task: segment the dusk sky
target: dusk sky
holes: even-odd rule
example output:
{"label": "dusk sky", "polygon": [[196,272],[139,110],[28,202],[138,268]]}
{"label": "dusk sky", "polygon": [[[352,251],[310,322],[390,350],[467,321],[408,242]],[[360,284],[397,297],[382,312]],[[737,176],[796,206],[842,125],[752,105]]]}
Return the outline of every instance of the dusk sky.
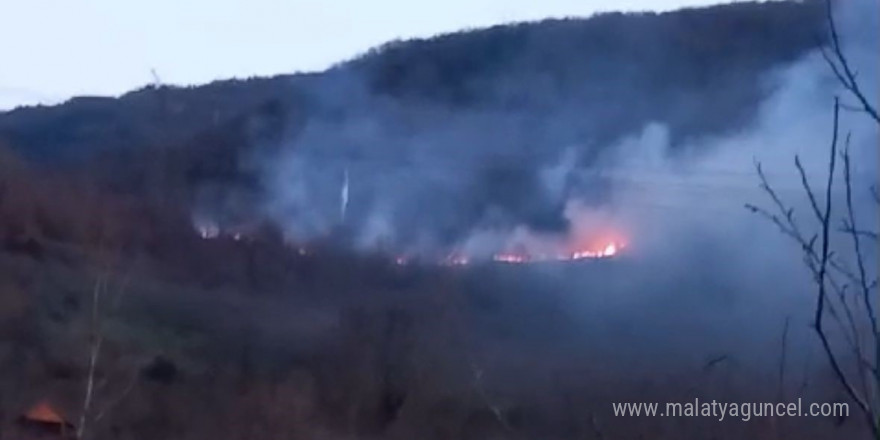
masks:
{"label": "dusk sky", "polygon": [[0,110],[23,105],[59,102],[76,95],[117,95],[151,82],[154,68],[163,82],[178,85],[202,84],[218,79],[321,70],[389,40],[427,36],[469,28],[552,17],[587,16],[600,11],[667,10],[719,2],[703,0],[453,0],[418,2],[410,0],[293,0],[289,1],[257,0],[167,0],[139,1],[98,0],[0,0],[4,5],[0,20],[0,53],[3,57],[0,73]]}

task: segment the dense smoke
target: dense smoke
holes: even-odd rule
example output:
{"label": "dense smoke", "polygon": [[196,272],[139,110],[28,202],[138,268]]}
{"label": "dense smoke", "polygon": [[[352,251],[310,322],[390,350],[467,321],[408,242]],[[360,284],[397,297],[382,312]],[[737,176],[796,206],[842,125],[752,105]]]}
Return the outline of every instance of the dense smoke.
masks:
{"label": "dense smoke", "polygon": [[[795,156],[799,157],[807,173],[808,181],[819,200],[823,200],[828,174],[834,96],[851,105],[856,102],[852,95],[844,91],[819,53],[812,53],[793,64],[767,74],[765,80],[776,90],[759,108],[754,126],[733,136],[706,139],[670,153],[669,138],[663,125],[651,125],[608,151],[605,169],[615,177],[608,206],[601,214],[614,208],[615,218],[625,228],[632,242],[629,251],[642,260],[623,286],[609,283],[600,300],[584,300],[597,319],[639,320],[643,334],[664,334],[663,350],[673,350],[677,342],[684,355],[696,355],[701,347],[710,352],[735,353],[767,366],[768,355],[777,356],[784,319],[791,319],[790,343],[798,362],[806,362],[814,342],[811,328],[815,291],[797,243],[784,236],[771,222],[742,208],[748,202],[775,212],[771,199],[760,188],[754,164],[759,161],[772,187],[786,205],[794,209],[795,218],[807,237],[820,231],[795,165]],[[848,145],[852,163],[852,190],[858,225],[877,225],[877,206],[870,189],[877,184],[878,125],[864,113],[843,112],[840,118],[839,150]],[[838,11],[837,17],[849,62],[866,78],[877,78],[878,11],[876,2],[853,2]],[[846,214],[842,161],[838,156],[833,193],[832,228],[839,228]],[[832,234],[834,252],[851,267],[855,267],[851,240],[844,234]],[[877,96],[877,81],[862,80],[865,96]],[[876,246],[872,243],[864,255],[870,268],[876,268]],[[864,313],[857,295],[850,299],[858,313]],[[669,332],[682,332],[682,337],[668,338]],[[825,366],[815,355],[811,365]],[[587,217],[595,216],[596,210],[586,212]]]}
{"label": "dense smoke", "polygon": [[[760,161],[770,182],[809,233],[818,231],[793,161],[799,155],[815,191],[826,183],[834,95],[853,105],[852,96],[842,89],[819,53],[814,51],[792,63],[764,73],[759,88],[773,92],[759,104],[751,124],[736,132],[676,141],[664,122],[650,122],[609,142],[591,134],[590,118],[600,118],[595,103],[580,102],[581,89],[563,92],[542,81],[524,81],[511,88],[511,75],[497,72],[498,82],[482,84],[493,97],[516,92],[529,97],[517,105],[451,105],[442,101],[404,99],[373,93],[360,71],[341,65],[311,83],[311,116],[302,131],[289,140],[281,155],[266,164],[266,177],[273,194],[265,210],[293,240],[308,240],[341,231],[360,249],[387,249],[395,253],[432,256],[459,253],[478,260],[512,248],[535,254],[569,251],[613,242],[626,245],[625,257],[639,261],[625,276],[607,275],[585,281],[578,278],[567,281],[569,289],[602,292],[580,299],[594,331],[609,331],[617,321],[640,321],[642,338],[631,347],[650,348],[651,334],[681,333],[661,345],[668,355],[678,343],[684,355],[700,357],[709,353],[693,349],[698,342],[724,353],[743,352],[756,359],[776,350],[784,316],[792,319],[791,345],[807,344],[813,295],[797,245],[778,232],[774,225],[743,208],[747,202],[772,208],[754,169]],[[877,125],[863,114],[844,112],[841,118],[841,140],[848,135],[853,165],[853,189],[858,218],[861,224],[876,224],[876,209],[869,189],[877,180]],[[876,1],[842,3],[836,15],[848,58],[858,71],[866,96],[876,96],[877,28]],[[834,196],[836,223],[844,213],[842,172],[838,166]],[[723,102],[703,102],[699,108],[708,113]],[[841,244],[840,255],[852,255]],[[866,256],[876,262],[874,248]],[[640,303],[638,314],[629,305]]]}
{"label": "dense smoke", "polygon": [[[761,159],[773,175],[782,175],[786,192],[797,185],[790,158],[800,149],[808,162],[824,163],[824,139],[829,138],[830,104],[835,81],[817,53],[795,64],[763,75],[760,88],[774,91],[750,126],[739,135],[672,143],[669,129],[661,122],[649,122],[641,129],[609,143],[590,120],[607,117],[595,103],[581,99],[590,83],[571,83],[572,90],[560,91],[558,84],[509,72],[495,72],[497,81],[481,84],[485,96],[521,98],[519,103],[454,105],[442,100],[396,98],[373,92],[363,71],[343,64],[310,83],[310,116],[303,130],[288,140],[281,156],[270,160],[266,174],[272,194],[266,210],[293,240],[308,240],[343,230],[359,248],[387,248],[399,253],[430,255],[462,252],[482,257],[514,246],[536,252],[566,247],[557,243],[595,240],[603,234],[644,245],[664,233],[662,227],[682,227],[688,217],[705,214],[700,226],[721,211],[756,197],[753,158]],[[874,66],[862,57],[872,43],[864,32],[846,32],[860,38],[846,41],[856,64]],[[869,129],[853,130],[853,148],[861,148],[875,133]],[[870,28],[874,23],[850,23],[850,7],[841,18],[843,29]],[[724,102],[703,102],[696,107],[708,113]],[[624,95],[604,106],[609,111],[626,104]],[[522,59],[535,56],[527,51]]]}
{"label": "dense smoke", "polygon": [[[305,240],[341,227],[351,230],[359,247],[373,247],[384,244],[405,252],[431,253],[463,246],[472,251],[479,241],[496,250],[504,236],[519,231],[544,235],[565,234],[572,226],[565,209],[573,202],[597,207],[607,195],[610,182],[595,173],[590,164],[596,146],[582,130],[587,113],[561,97],[554,110],[491,108],[452,108],[440,103],[413,103],[372,95],[357,75],[344,69],[328,74],[316,88],[317,113],[289,147],[287,154],[271,165],[269,174],[276,197],[268,209],[292,236]],[[345,173],[350,176],[350,201],[343,219],[340,207]]]}

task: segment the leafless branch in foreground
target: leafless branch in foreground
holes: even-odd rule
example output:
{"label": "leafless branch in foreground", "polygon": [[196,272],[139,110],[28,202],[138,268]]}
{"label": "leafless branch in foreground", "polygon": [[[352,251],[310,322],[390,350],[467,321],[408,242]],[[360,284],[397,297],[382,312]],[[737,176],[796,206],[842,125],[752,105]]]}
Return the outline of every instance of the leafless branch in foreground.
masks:
{"label": "leafless branch in foreground", "polygon": [[[870,321],[872,333],[875,339],[879,338],[877,321],[871,301],[871,284],[869,283],[862,246],[862,241],[863,235],[859,233],[859,229],[856,223],[856,218],[852,202],[851,165],[849,150],[849,138],[847,138],[847,145],[843,152],[842,157],[844,164],[844,178],[846,193],[846,199],[847,213],[844,222],[848,227],[847,230],[852,240],[858,272],[858,280],[861,296]],[[878,238],[875,232],[873,235],[875,241]]]}
{"label": "leafless branch in foreground", "polygon": [[829,31],[830,47],[821,49],[821,53],[826,62],[838,80],[844,88],[852,94],[859,103],[860,107],[859,109],[870,116],[876,122],[880,125],[880,118],[875,107],[870,103],[856,81],[857,73],[853,70],[844,53],[834,17],[833,13],[832,0],[825,0],[825,4],[826,20],[828,24]]}
{"label": "leafless branch in foreground", "polygon": [[[108,311],[116,309],[125,293],[134,270],[134,266],[118,281],[115,292],[110,287],[115,274],[119,269],[117,265],[119,261],[118,249],[114,248],[108,232],[111,226],[106,224],[99,242],[96,260],[96,278],[92,292],[88,331],[88,365],[86,383],[81,411],[75,433],[77,439],[84,440],[89,432],[94,430],[93,425],[99,421],[112,409],[124,400],[135,386],[138,375],[133,371],[130,383],[114,398],[98,398],[106,384],[106,380],[96,383],[98,366],[105,337],[104,324]],[[100,400],[106,400],[101,408],[95,408],[101,404]]]}
{"label": "leafless branch in foreground", "polygon": [[[848,147],[844,149],[844,178],[847,191],[846,224],[852,231],[849,236],[854,239],[855,255],[858,271],[854,274],[835,260],[831,245],[832,190],[834,185],[838,147],[840,102],[836,97],[833,109],[833,123],[827,179],[824,188],[824,199],[820,202],[799,159],[795,158],[795,165],[799,173],[802,185],[810,204],[810,208],[820,227],[820,232],[807,240],[794,217],[794,210],[785,205],[767,181],[760,164],[755,165],[762,183],[760,187],[770,198],[778,214],[753,205],[746,205],[747,209],[771,221],[786,235],[795,240],[800,246],[804,254],[804,260],[811,272],[817,287],[816,303],[814,311],[813,327],[820,340],[824,352],[838,381],[863,414],[875,436],[880,434],[873,404],[870,398],[871,389],[866,380],[866,373],[870,372],[876,377],[877,366],[864,358],[856,319],[846,299],[847,284],[840,285],[834,281],[831,271],[836,271],[851,280],[855,280],[866,308],[872,331],[872,345],[876,346],[878,338],[876,319],[872,309],[869,292],[875,284],[869,283],[860,241],[863,236],[856,233],[855,213],[852,204],[851,174]],[[837,294],[850,331],[844,330],[843,334],[850,333],[849,345],[857,361],[858,381],[862,390],[857,390],[852,377],[846,373],[827,333],[824,318],[827,313],[839,320],[840,316],[833,311],[828,293],[829,285]],[[835,33],[833,41],[838,41]]]}
{"label": "leafless branch in foreground", "polygon": [[790,321],[790,316],[786,316],[784,323],[781,340],[781,349],[779,365],[779,380],[778,398],[780,402],[784,401],[785,395],[785,373],[787,349],[787,344]]}

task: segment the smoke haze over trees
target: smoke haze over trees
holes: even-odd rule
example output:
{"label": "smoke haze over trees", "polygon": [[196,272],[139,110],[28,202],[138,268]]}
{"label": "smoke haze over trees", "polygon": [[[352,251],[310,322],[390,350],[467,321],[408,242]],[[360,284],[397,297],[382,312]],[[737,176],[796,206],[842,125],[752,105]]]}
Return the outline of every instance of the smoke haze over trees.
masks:
{"label": "smoke haze over trees", "polygon": [[[604,149],[654,122],[667,130],[672,149],[705,137],[731,133],[754,124],[757,106],[779,86],[766,79],[767,73],[800,58],[823,39],[821,8],[790,3],[726,5],[661,14],[604,14],[588,19],[550,20],[440,36],[428,40],[391,43],[321,74],[226,82],[195,89],[149,88],[115,99],[79,98],[59,107],[22,109],[0,116],[0,135],[25,155],[47,162],[77,161],[99,152],[121,161],[110,170],[128,180],[147,171],[124,169],[155,160],[137,146],[178,143],[170,155],[171,185],[186,201],[222,223],[240,221],[236,208],[252,213],[252,204],[262,205],[268,216],[294,235],[311,237],[338,226],[339,195],[344,167],[351,170],[351,226],[364,242],[374,242],[385,228],[393,228],[398,246],[421,244],[451,246],[477,228],[511,228],[521,225],[540,231],[559,232],[569,228],[563,210],[573,192],[592,202],[603,198],[602,179],[576,176],[572,171],[590,169]],[[548,192],[544,181],[553,170],[569,175],[557,175]],[[143,191],[154,183],[124,182]],[[431,209],[418,208],[420,203],[431,203]]]}
{"label": "smoke haze over trees", "polygon": [[[694,421],[683,428],[655,420],[621,423],[608,413],[610,400],[688,400],[695,396],[757,401],[793,395],[840,400],[809,330],[812,309],[811,284],[796,247],[742,207],[761,198],[753,163],[758,160],[799,214],[809,212],[792,159],[798,153],[815,187],[823,183],[833,97],[844,93],[818,52],[828,35],[821,1],[742,3],[664,13],[601,14],[593,17],[514,24],[387,44],[319,73],[217,82],[199,87],[149,86],[117,98],[81,97],[58,106],[22,108],[0,114],[0,276],[5,314],[0,319],[11,348],[0,355],[10,378],[39,378],[61,389],[84,376],[82,361],[63,347],[82,346],[84,315],[96,266],[86,262],[112,248],[120,270],[108,283],[126,293],[109,321],[106,382],[124,390],[133,370],[138,388],[96,435],[114,439],[114,428],[132,436],[279,438],[296,431],[306,438],[514,438],[624,438],[668,432],[670,438],[699,438],[726,430]],[[432,256],[458,252],[485,259],[514,243],[536,252],[598,233],[617,236],[628,245],[621,258],[568,265],[513,266],[478,264],[460,270],[427,265],[397,266],[371,252]],[[845,48],[869,96],[877,96],[879,7],[871,0],[842,3],[837,14]],[[877,126],[859,113],[843,118],[853,158],[855,199],[861,225],[879,221],[869,186],[877,182]],[[796,423],[723,425],[749,438],[836,438],[863,433],[858,422],[818,420]],[[34,392],[0,380],[1,415]],[[155,378],[153,366],[170,362],[184,379]],[[172,401],[187,409],[178,414],[166,411]],[[229,431],[217,428],[217,417],[228,419]],[[322,247],[327,236],[345,245]],[[876,248],[866,258],[876,268]]]}

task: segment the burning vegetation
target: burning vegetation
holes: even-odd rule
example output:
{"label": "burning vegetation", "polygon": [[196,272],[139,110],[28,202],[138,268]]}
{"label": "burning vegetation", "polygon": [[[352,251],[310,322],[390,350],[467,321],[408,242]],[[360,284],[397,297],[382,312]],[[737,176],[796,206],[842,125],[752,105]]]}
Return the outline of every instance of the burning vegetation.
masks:
{"label": "burning vegetation", "polygon": [[[46,173],[0,151],[0,433],[28,435],[77,430],[79,438],[856,438],[868,429],[859,418],[770,419],[750,423],[657,417],[628,421],[615,415],[611,402],[686,400],[698,394],[723,401],[788,401],[794,395],[815,402],[845,401],[813,345],[813,301],[798,252],[734,201],[750,194],[716,180],[691,179],[690,169],[678,170],[678,153],[705,146],[698,136],[718,134],[723,161],[708,153],[693,160],[711,175],[739,175],[745,147],[809,145],[825,131],[802,101],[769,107],[787,114],[764,113],[764,73],[783,68],[815,46],[815,7],[789,1],[731,5],[669,14],[606,15],[581,22],[580,19],[505,27],[435,40],[396,44],[360,61],[294,81],[236,81],[192,90],[149,88],[117,101],[127,109],[99,131],[103,98],[16,112],[0,117],[26,153],[40,152],[58,161],[57,144],[76,152],[96,144],[113,152],[82,174]],[[189,109],[176,117],[141,117],[153,96],[158,108],[174,108],[191,94]],[[829,293],[826,312],[862,303],[851,282],[846,301]],[[275,102],[224,123],[242,103]],[[772,121],[729,139],[750,116]],[[840,364],[861,373],[859,352]],[[853,334],[852,341],[876,341],[876,330]],[[92,396],[84,409],[56,405]],[[145,150],[117,147],[144,138]],[[187,142],[210,119],[207,133]],[[854,128],[852,146],[866,144]],[[60,396],[28,407],[35,397]],[[138,120],[146,128],[113,125]],[[180,140],[145,134],[176,133]],[[768,165],[771,178],[787,181]]]}
{"label": "burning vegetation", "polygon": [[615,257],[624,246],[611,241],[608,244],[601,248],[586,249],[574,251],[569,253],[562,253],[549,255],[545,254],[531,254],[527,252],[503,252],[494,255],[492,260],[505,263],[524,263],[550,261],[570,261],[590,259],[599,259]]}
{"label": "burning vegetation", "polygon": [[[381,246],[360,250],[367,253],[384,255],[396,265],[424,264],[446,266],[465,266],[477,263],[493,262],[508,264],[518,264],[608,259],[618,256],[628,246],[623,234],[606,227],[599,234],[592,230],[587,234],[582,227],[573,227],[574,233],[561,236],[537,234],[525,228],[519,228],[503,234],[504,238],[491,245],[472,246],[467,243],[439,252],[420,251],[407,253]],[[237,241],[254,239],[253,235],[240,228],[221,229],[215,222],[201,222],[193,224],[197,233],[204,240],[227,239]],[[333,241],[332,237],[323,237],[327,240],[301,240],[294,238],[288,238],[284,240],[286,246],[302,257],[313,255],[318,242]],[[352,249],[351,243],[343,242],[342,247]]]}

